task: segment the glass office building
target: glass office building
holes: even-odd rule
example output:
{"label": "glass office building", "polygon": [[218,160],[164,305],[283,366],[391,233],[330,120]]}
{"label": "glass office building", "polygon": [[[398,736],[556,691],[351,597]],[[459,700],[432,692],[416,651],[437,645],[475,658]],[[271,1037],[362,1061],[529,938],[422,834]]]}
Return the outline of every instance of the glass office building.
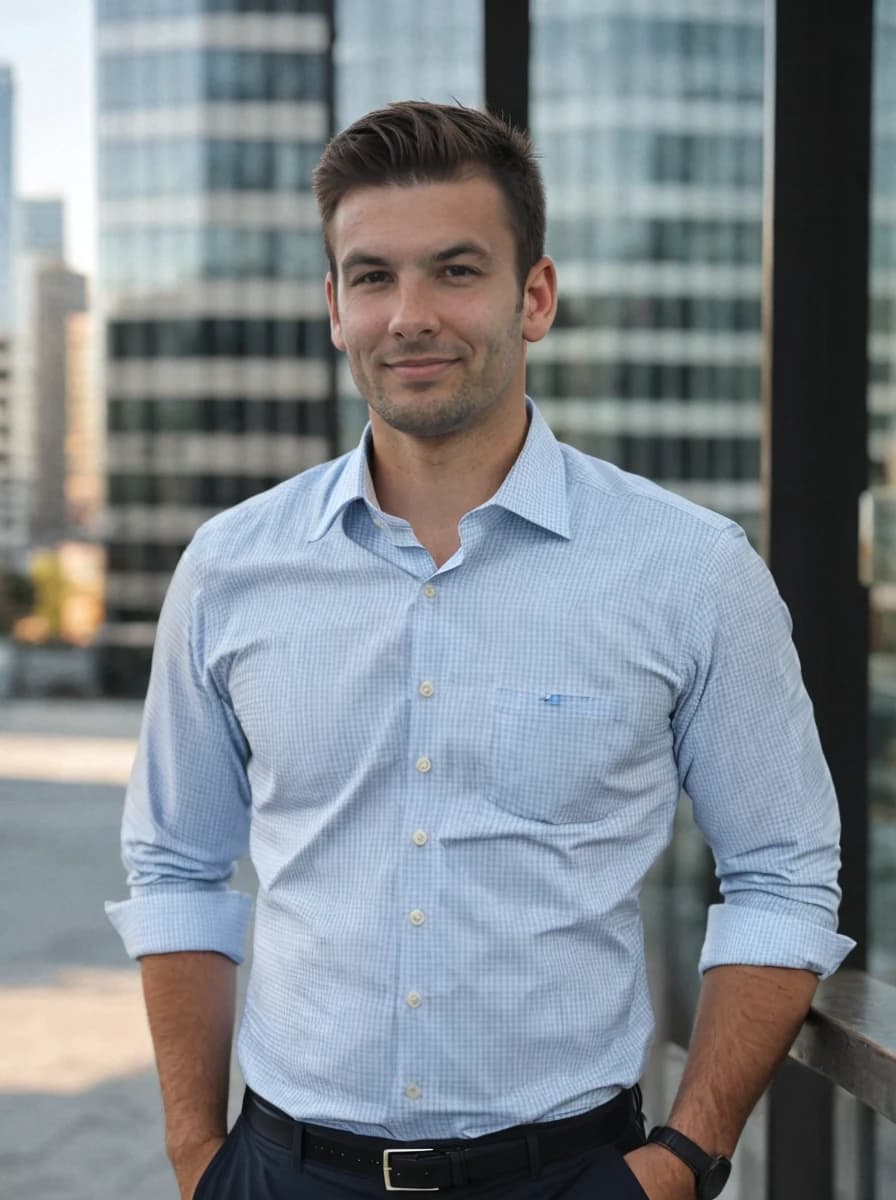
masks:
{"label": "glass office building", "polygon": [[107,420],[107,685],[139,693],[145,684],[155,622],[173,568],[195,529],[205,518],[327,457],[330,380],[326,311],[321,284],[324,262],[309,176],[330,131],[330,24],[328,0],[98,0],[97,14],[101,325],[104,329]]}
{"label": "glass office building", "polygon": [[63,198],[43,197],[20,199],[17,206],[18,228],[16,243],[17,252],[28,255],[35,254],[63,259],[65,255],[65,206]]}
{"label": "glass office building", "polygon": [[9,330],[13,322],[13,227],[14,181],[14,80],[11,67],[0,64],[0,330]]}
{"label": "glass office building", "polygon": [[550,337],[530,350],[530,388],[559,437],[737,519],[755,540],[759,533],[760,339],[764,0],[745,0],[712,8],[695,0],[652,5],[574,0],[533,0],[530,123],[543,163],[549,203],[548,251],[557,263],[561,285],[559,315]]}

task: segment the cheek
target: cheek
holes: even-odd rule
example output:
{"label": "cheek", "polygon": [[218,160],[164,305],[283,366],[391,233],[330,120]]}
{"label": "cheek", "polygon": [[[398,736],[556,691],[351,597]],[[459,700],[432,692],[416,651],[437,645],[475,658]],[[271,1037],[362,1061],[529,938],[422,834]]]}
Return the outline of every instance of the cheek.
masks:
{"label": "cheek", "polygon": [[381,324],[376,317],[368,313],[362,314],[349,310],[342,314],[342,335],[349,355],[365,354],[377,346],[382,336],[382,329]]}

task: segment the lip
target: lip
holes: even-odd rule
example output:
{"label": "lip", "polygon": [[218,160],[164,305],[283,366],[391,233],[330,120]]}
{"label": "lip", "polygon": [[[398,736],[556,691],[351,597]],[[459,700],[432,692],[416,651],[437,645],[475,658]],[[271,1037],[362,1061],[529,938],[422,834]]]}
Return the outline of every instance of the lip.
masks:
{"label": "lip", "polygon": [[426,381],[438,377],[455,365],[458,360],[451,357],[451,359],[425,359],[415,360],[411,359],[388,364],[389,368],[400,379],[407,382]]}

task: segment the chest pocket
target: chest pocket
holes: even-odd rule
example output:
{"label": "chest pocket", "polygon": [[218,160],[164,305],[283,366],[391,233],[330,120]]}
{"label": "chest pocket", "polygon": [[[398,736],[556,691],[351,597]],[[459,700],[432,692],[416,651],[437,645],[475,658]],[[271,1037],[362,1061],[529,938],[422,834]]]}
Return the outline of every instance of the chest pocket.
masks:
{"label": "chest pocket", "polygon": [[625,757],[627,742],[631,735],[618,702],[608,697],[518,691],[502,688],[495,693],[491,747],[491,796],[498,806],[517,815],[551,824],[561,824],[599,820],[621,799],[611,782]]}

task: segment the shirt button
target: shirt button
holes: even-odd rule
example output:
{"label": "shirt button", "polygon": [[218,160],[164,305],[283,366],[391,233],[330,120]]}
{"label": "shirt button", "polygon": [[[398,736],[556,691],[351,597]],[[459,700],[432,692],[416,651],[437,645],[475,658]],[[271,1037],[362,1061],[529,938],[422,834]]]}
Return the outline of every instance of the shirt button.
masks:
{"label": "shirt button", "polygon": [[409,919],[412,924],[416,926],[419,926],[423,924],[425,919],[424,913],[420,910],[414,910],[409,913]]}
{"label": "shirt button", "polygon": [[423,999],[420,993],[416,992],[409,992],[406,997],[406,1001],[409,1006],[416,1009],[422,1005]]}
{"label": "shirt button", "polygon": [[422,1093],[418,1085],[411,1083],[405,1087],[405,1094],[409,1099],[414,1100],[419,1099]]}
{"label": "shirt button", "polygon": [[422,846],[426,844],[428,839],[428,836],[425,831],[417,829],[412,836],[412,839],[415,845]]}
{"label": "shirt button", "polygon": [[422,590],[425,597],[429,598],[433,598],[436,594],[436,589],[434,585],[428,583],[424,585]]}
{"label": "shirt button", "polygon": [[420,685],[418,689],[420,695],[426,698],[431,697],[434,693],[434,685],[429,681],[423,681]]}
{"label": "shirt button", "polygon": [[428,773],[431,769],[432,765],[430,760],[428,757],[422,756],[415,763],[416,770],[421,773]]}

